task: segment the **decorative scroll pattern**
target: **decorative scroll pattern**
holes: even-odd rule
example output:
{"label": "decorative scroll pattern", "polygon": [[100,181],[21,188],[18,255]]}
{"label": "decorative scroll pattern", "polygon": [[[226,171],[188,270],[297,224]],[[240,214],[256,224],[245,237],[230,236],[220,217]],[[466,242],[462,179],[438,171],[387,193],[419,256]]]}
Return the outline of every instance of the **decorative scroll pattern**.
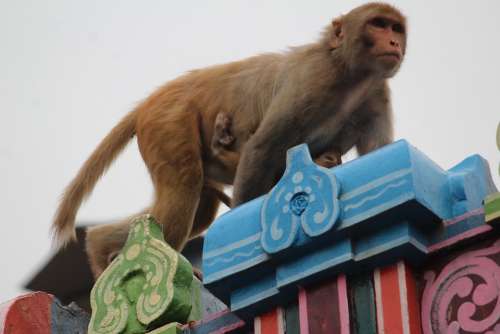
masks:
{"label": "decorative scroll pattern", "polygon": [[265,251],[269,253],[275,253],[291,246],[296,239],[300,225],[307,236],[313,237],[320,235],[331,229],[337,220],[339,213],[338,194],[339,190],[335,176],[330,170],[316,165],[311,158],[307,146],[303,144],[289,150],[287,154],[287,167],[283,177],[273,189],[265,200],[261,210],[262,237],[261,242]]}
{"label": "decorative scroll pattern", "polygon": [[160,228],[151,216],[145,215],[138,218],[132,225],[128,239],[122,251],[98,279],[91,292],[91,300],[92,314],[88,334],[143,333],[153,323],[157,326],[173,321],[182,322],[186,320],[191,310],[191,303],[190,292],[193,274],[191,264],[165,242]]}
{"label": "decorative scroll pattern", "polygon": [[426,272],[424,277],[426,282],[422,300],[422,323],[424,334],[431,334],[444,333],[448,334],[477,333],[496,334],[500,333],[500,239],[490,247],[465,253],[446,265],[437,276],[433,271]]}

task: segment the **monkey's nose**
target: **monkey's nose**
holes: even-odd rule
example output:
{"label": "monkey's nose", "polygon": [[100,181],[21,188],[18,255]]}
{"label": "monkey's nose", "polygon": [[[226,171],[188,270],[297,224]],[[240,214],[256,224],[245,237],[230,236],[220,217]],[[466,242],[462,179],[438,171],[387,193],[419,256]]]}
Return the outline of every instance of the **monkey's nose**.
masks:
{"label": "monkey's nose", "polygon": [[399,47],[400,46],[398,41],[392,40],[390,40],[390,45],[395,47]]}

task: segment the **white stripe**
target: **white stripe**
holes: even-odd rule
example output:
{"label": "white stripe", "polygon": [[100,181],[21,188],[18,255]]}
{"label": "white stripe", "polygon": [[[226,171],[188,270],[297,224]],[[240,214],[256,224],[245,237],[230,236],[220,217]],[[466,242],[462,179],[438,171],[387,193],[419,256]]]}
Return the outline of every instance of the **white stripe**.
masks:
{"label": "white stripe", "polygon": [[408,299],[405,272],[405,266],[404,261],[399,261],[397,265],[398,265],[398,275],[400,295],[401,311],[403,331],[403,334],[410,334],[409,323],[408,303]]}
{"label": "white stripe", "polygon": [[374,271],[374,275],[375,295],[376,305],[377,321],[378,334],[384,334],[385,332],[384,323],[383,312],[382,295],[381,281],[380,274],[380,270],[381,269],[377,268]]}
{"label": "white stripe", "polygon": [[230,256],[225,258],[226,257],[218,257],[211,259],[205,259],[205,264],[208,266],[212,266],[220,262],[225,263],[229,263],[234,261],[235,259],[240,257],[247,258],[251,257],[255,252],[261,249],[261,245],[257,243],[257,246],[254,246],[250,251],[246,252],[237,252]]}
{"label": "white stripe", "polygon": [[249,260],[238,264],[220,271],[217,271],[207,276],[206,279],[204,276],[203,283],[206,284],[211,283],[214,281],[243,270],[265,261],[269,259],[269,256],[266,254],[262,254]]}
{"label": "white stripe", "polygon": [[254,320],[254,334],[261,334],[261,321],[260,317],[255,317]]}
{"label": "white stripe", "polygon": [[395,183],[389,184],[383,188],[382,189],[382,190],[377,193],[376,194],[364,197],[358,202],[351,204],[345,206],[344,209],[345,212],[349,211],[349,210],[358,208],[365,204],[366,202],[371,201],[380,197],[391,188],[397,188],[406,183],[407,181],[404,179],[400,181]]}
{"label": "white stripe", "polygon": [[283,310],[281,307],[278,307],[277,310],[278,332],[278,334],[285,334],[285,330],[286,326],[284,319]]}
{"label": "white stripe", "polygon": [[232,311],[239,310],[247,306],[254,304],[263,300],[264,299],[274,295],[278,293],[278,290],[275,288],[271,288],[261,292],[244,299],[237,303],[231,303],[231,307],[230,307]]}
{"label": "white stripe", "polygon": [[412,192],[407,192],[396,198],[392,200],[379,205],[372,208],[361,213],[346,219],[341,220],[340,228],[345,228],[358,222],[368,219],[377,214],[385,211],[414,198],[415,198],[415,194]]}
{"label": "white stripe", "polygon": [[340,200],[348,200],[379,186],[383,184],[404,176],[411,173],[412,169],[408,167],[407,169],[403,169],[396,171],[374,180],[350,191],[341,195]]}
{"label": "white stripe", "polygon": [[213,257],[218,256],[231,251],[242,247],[252,243],[260,239],[261,235],[261,232],[259,232],[247,238],[246,238],[225,246],[204,253],[203,257],[206,259]]}
{"label": "white stripe", "polygon": [[278,280],[278,287],[280,288],[288,284],[298,280],[302,278],[310,276],[315,273],[323,271],[336,265],[341,264],[348,261],[352,259],[352,253],[348,253],[334,258],[329,259],[312,267],[307,270],[302,271],[297,274],[293,275],[287,275],[287,279]]}
{"label": "white stripe", "polygon": [[421,243],[415,239],[410,237],[409,239],[407,236],[402,236],[402,237],[392,240],[381,245],[359,253],[355,255],[354,260],[356,261],[360,261],[362,260],[392,249],[403,244],[409,243],[413,246],[417,248],[418,250],[424,254],[427,254],[427,248]]}

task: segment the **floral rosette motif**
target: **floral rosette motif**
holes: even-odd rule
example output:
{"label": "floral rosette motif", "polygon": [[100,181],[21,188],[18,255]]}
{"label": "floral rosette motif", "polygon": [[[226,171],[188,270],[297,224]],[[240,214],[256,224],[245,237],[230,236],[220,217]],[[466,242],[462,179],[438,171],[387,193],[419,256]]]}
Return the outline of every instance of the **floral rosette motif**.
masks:
{"label": "floral rosette motif", "polygon": [[426,282],[422,298],[422,324],[424,334],[445,333],[453,334],[468,333],[475,333],[496,334],[500,333],[500,268],[498,264],[500,252],[500,239],[489,248],[468,252],[458,257],[446,265],[437,276],[434,271],[427,271],[424,276]]}
{"label": "floral rosette motif", "polygon": [[307,145],[303,144],[290,149],[287,153],[287,167],[281,179],[267,196],[262,206],[261,215],[262,234],[261,239],[263,249],[269,253],[276,253],[291,246],[296,238],[300,227],[308,237],[318,236],[328,231],[333,227],[339,216],[338,189],[338,184],[332,171],[317,165],[312,161]]}

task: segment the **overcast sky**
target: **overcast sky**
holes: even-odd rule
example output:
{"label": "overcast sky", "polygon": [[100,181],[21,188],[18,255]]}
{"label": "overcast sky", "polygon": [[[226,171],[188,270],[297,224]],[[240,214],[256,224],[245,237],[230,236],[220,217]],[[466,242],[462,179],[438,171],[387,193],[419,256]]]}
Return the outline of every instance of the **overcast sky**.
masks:
{"label": "overcast sky", "polygon": [[[288,47],[313,41],[332,18],[362,3],[358,1],[255,1],[136,1],[0,0],[0,107],[2,127],[0,133],[0,206],[3,219],[0,235],[0,302],[21,293],[21,286],[51,255],[49,227],[61,192],[93,149],[121,117],[158,86],[190,69],[236,60],[263,52],[284,50]],[[447,170],[470,154],[479,153],[489,161],[496,184],[500,184],[498,174],[499,155],[495,143],[495,131],[500,118],[500,94],[499,1],[393,1],[409,17],[409,40],[406,59],[399,74],[391,81],[397,138],[405,138]],[[140,210],[149,203],[152,189],[134,140],[98,185],[92,197],[79,212],[79,221],[108,221]]]}

